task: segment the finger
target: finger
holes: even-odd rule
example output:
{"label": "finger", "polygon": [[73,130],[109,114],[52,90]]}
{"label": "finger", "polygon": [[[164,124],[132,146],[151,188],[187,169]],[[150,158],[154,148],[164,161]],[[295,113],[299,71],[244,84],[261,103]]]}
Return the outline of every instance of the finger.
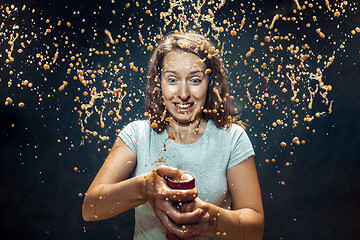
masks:
{"label": "finger", "polygon": [[206,212],[207,213],[204,213],[202,217],[199,221],[199,222],[194,224],[188,225],[189,228],[193,228],[197,230],[198,232],[197,238],[198,237],[204,237],[206,235],[209,230],[210,225],[209,223],[210,219],[210,215]]}
{"label": "finger", "polygon": [[[159,208],[169,216],[175,223],[175,224],[186,223],[192,223],[196,222],[196,220],[192,221],[193,220],[187,220],[196,217],[197,215],[201,215],[204,211],[203,209],[195,209],[192,211],[188,211],[189,214],[185,215],[185,214],[182,215],[181,213],[186,213],[180,210],[182,203],[180,202],[166,201],[161,203],[161,206],[157,207]],[[182,220],[180,219],[183,218]]]}
{"label": "finger", "polygon": [[198,194],[198,190],[196,188],[185,190],[180,190],[172,189],[168,187],[165,188],[166,191],[163,192],[163,196],[169,200],[173,201],[177,201],[190,202],[195,200]]}
{"label": "finger", "polygon": [[191,224],[198,223],[203,215],[204,211],[203,209],[199,208],[193,211],[189,212],[170,211],[167,211],[168,216],[177,224]]}
{"label": "finger", "polygon": [[166,231],[170,233],[183,239],[191,238],[195,237],[199,233],[197,229],[193,227],[188,227],[184,225],[180,226],[176,225],[163,211],[157,211],[156,214],[166,229]]}
{"label": "finger", "polygon": [[[155,184],[156,186],[151,185],[145,190],[150,201],[155,201],[155,199],[163,201],[165,200],[167,201],[186,202],[190,202],[195,200],[197,196],[198,192],[197,189],[181,190],[172,189],[167,186],[167,184],[161,181],[157,181]],[[153,189],[151,189],[151,186],[153,186]]]}
{"label": "finger", "polygon": [[159,180],[156,184],[156,189],[152,191],[149,188],[148,192],[149,190],[153,196],[154,195],[160,200],[174,201],[181,202],[179,201],[186,202],[191,202],[195,200],[198,194],[198,193],[197,189],[182,190],[172,189],[167,186],[167,184]]}
{"label": "finger", "polygon": [[184,203],[179,203],[179,207],[178,208],[180,212],[190,212],[196,210],[197,207],[195,202],[186,202]]}
{"label": "finger", "polygon": [[190,226],[189,225],[189,229],[190,227],[195,229],[199,232],[198,233],[197,237],[203,237],[207,235],[207,230],[208,232],[209,227],[208,223],[204,222],[199,222],[201,223],[193,224]]}
{"label": "finger", "polygon": [[182,173],[179,169],[165,165],[162,165],[156,169],[157,174],[158,174],[163,177],[168,177],[177,180],[183,180],[187,179],[186,175]]}

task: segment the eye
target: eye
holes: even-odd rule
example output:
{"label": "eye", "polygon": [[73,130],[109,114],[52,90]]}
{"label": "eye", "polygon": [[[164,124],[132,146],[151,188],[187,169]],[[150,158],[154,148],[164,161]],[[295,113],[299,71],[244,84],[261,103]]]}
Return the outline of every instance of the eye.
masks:
{"label": "eye", "polygon": [[192,78],[191,78],[190,82],[193,84],[197,85],[201,83],[202,81],[202,79],[198,77],[194,77]]}
{"label": "eye", "polygon": [[165,80],[170,84],[175,84],[176,82],[176,78],[174,77],[169,77]]}

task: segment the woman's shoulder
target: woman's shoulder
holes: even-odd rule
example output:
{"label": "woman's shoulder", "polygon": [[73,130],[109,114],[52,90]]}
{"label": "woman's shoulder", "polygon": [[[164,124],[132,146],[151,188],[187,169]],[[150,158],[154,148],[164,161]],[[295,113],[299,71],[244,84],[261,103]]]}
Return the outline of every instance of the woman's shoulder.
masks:
{"label": "woman's shoulder", "polygon": [[222,128],[218,128],[213,121],[214,120],[209,120],[209,127],[210,129],[214,129],[216,131],[223,132],[227,134],[236,134],[236,133],[240,134],[245,132],[245,130],[242,126],[237,123],[231,123],[231,125],[227,127]]}
{"label": "woman's shoulder", "polygon": [[151,128],[149,122],[145,120],[136,120],[131,122],[126,125],[125,126],[121,131],[121,132],[126,133],[131,133],[137,135],[136,133],[141,133],[148,132],[150,129]]}
{"label": "woman's shoulder", "polygon": [[229,128],[231,131],[237,132],[241,133],[246,132],[244,126],[241,125],[235,122],[234,123],[233,122]]}
{"label": "woman's shoulder", "polygon": [[146,120],[135,120],[131,122],[128,125],[134,126],[135,127],[143,129],[150,129],[150,125],[148,121]]}
{"label": "woman's shoulder", "polygon": [[235,143],[236,142],[249,139],[248,135],[244,128],[240,125],[236,123],[232,123],[228,128],[224,128],[220,129],[221,128],[216,127],[215,123],[211,122],[210,121],[209,130],[209,135],[210,137],[218,140],[218,142],[224,142],[227,144]]}

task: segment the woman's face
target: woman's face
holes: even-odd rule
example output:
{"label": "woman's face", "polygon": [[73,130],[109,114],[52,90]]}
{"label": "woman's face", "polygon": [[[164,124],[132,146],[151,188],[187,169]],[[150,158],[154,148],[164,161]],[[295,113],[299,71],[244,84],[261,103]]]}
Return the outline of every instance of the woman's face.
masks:
{"label": "woman's face", "polygon": [[209,79],[207,74],[205,74],[206,67],[205,64],[197,55],[180,50],[176,50],[166,54],[163,60],[161,74],[161,85],[164,103],[171,116],[177,121],[181,123],[189,123],[200,119],[202,110],[205,105]]}

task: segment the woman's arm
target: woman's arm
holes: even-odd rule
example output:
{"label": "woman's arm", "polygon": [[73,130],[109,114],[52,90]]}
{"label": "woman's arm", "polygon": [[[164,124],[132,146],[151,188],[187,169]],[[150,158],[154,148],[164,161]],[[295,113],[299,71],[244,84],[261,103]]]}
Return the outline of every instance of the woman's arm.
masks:
{"label": "woman's arm", "polygon": [[[229,169],[227,175],[229,190],[232,198],[233,208],[235,210],[224,209],[212,204],[203,201],[197,198],[191,207],[191,202],[186,210],[192,210],[195,208],[202,208],[204,212],[201,218],[194,219],[194,221],[200,221],[193,225],[199,231],[199,235],[204,235],[208,233],[215,235],[223,239],[235,239],[239,240],[244,239],[262,239],[264,223],[264,217],[260,189],[254,160],[253,156]],[[175,215],[169,215],[176,223],[180,224],[184,223],[181,215],[173,214]]]}
{"label": "woman's arm", "polygon": [[264,216],[261,195],[256,169],[254,157],[253,156],[229,169],[227,174],[228,184],[234,210],[226,210],[213,205],[209,205],[209,212],[211,220],[211,234],[219,235],[224,239],[262,239],[263,235],[264,221]]}
{"label": "woman's arm", "polygon": [[85,196],[82,208],[83,218],[87,221],[99,220],[109,218],[133,208],[146,202],[147,201],[141,191],[142,187],[142,176],[127,179],[131,172],[136,167],[136,156],[128,146],[118,137],[115,142],[107,158],[91,184]]}
{"label": "woman's arm", "polygon": [[[166,214],[176,212],[170,200],[193,201],[197,196],[197,189],[185,190],[173,190],[168,187],[164,178],[166,176],[176,179],[182,179],[183,175],[180,170],[164,165],[151,172],[128,179],[127,179],[132,169],[136,167],[136,156],[128,146],[118,137],[111,151],[86,193],[83,205],[83,218],[87,221],[92,221],[110,218],[149,201],[153,208],[155,213],[162,222],[166,229],[173,233],[188,236],[192,232],[179,228],[173,224]],[[203,212],[203,209],[197,209],[183,217],[186,222],[188,218],[200,217]]]}

